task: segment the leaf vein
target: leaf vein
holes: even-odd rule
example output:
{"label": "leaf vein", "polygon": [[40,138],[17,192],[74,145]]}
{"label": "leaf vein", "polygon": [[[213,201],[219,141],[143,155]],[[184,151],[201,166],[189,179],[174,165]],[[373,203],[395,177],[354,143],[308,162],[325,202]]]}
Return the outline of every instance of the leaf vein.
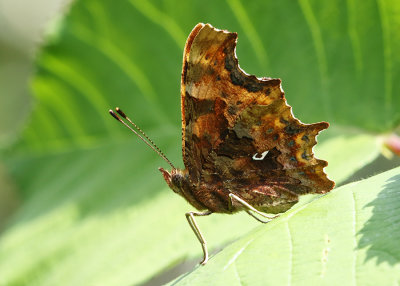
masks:
{"label": "leaf vein", "polygon": [[299,4],[307,24],[310,30],[314,45],[317,57],[320,72],[322,91],[323,104],[327,114],[331,114],[330,106],[329,102],[328,71],[327,62],[323,40],[322,34],[317,21],[316,17],[308,0],[299,0]]}
{"label": "leaf vein", "polygon": [[348,26],[348,32],[350,39],[351,42],[353,55],[355,64],[357,75],[360,79],[363,66],[362,57],[362,53],[359,36],[357,32],[356,14],[357,16],[354,0],[347,0],[347,4]]}
{"label": "leaf vein", "polygon": [[241,280],[240,276],[237,270],[236,263],[233,263],[235,275],[237,277],[239,284],[239,285],[243,285],[242,281]]}
{"label": "leaf vein", "polygon": [[248,246],[249,244],[253,242],[254,238],[250,240],[244,245],[244,246],[237,251],[224,267],[223,270],[224,271],[233,263],[236,261],[236,260],[241,254]]}
{"label": "leaf vein", "polygon": [[180,50],[182,47],[186,41],[185,35],[173,18],[164,13],[157,9],[152,5],[151,5],[150,1],[130,0],[129,2],[139,11],[145,16],[153,22],[161,27],[170,35],[177,45]]}
{"label": "leaf vein", "polygon": [[261,39],[253,25],[247,13],[246,12],[245,8],[239,0],[227,0],[227,2],[233,12],[234,15],[244,31],[246,31],[246,34],[250,41],[250,43],[254,51],[256,56],[265,69],[268,65],[268,58],[266,50],[262,43]]}

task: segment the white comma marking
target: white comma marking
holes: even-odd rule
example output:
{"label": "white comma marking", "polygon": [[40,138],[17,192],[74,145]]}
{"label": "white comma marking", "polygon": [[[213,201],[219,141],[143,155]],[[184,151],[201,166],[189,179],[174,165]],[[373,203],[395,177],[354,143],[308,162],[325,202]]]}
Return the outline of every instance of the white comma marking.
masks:
{"label": "white comma marking", "polygon": [[258,153],[254,154],[252,158],[254,160],[263,160],[268,153],[270,151],[266,150],[268,151],[264,151],[261,155],[262,156],[258,157]]}

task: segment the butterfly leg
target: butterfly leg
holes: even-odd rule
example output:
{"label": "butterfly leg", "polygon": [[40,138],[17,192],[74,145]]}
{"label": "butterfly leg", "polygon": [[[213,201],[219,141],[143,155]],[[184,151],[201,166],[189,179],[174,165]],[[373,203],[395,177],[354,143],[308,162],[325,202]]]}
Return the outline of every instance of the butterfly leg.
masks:
{"label": "butterfly leg", "polygon": [[206,264],[208,260],[208,254],[207,245],[205,240],[196,222],[194,217],[197,216],[206,216],[212,214],[211,210],[206,212],[189,212],[185,214],[189,224],[202,246],[203,254],[203,259],[201,262],[202,266]]}
{"label": "butterfly leg", "polygon": [[[233,200],[235,200],[237,201],[245,207],[247,208],[246,212],[254,218],[259,221],[263,223],[266,223],[279,216],[280,215],[274,215],[272,216],[259,211],[252,206],[244,200],[232,193],[229,194],[229,195],[231,202],[229,203],[233,204]],[[267,219],[267,221],[262,220],[253,214],[252,212],[254,212],[263,217]]]}

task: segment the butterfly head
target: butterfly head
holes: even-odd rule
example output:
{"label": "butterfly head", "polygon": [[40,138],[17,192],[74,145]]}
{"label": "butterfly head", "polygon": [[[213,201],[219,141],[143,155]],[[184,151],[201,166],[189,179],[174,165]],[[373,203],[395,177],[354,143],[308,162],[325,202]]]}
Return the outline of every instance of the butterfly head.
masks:
{"label": "butterfly head", "polygon": [[187,184],[188,176],[186,171],[184,170],[177,169],[173,168],[170,172],[160,167],[159,169],[168,185],[173,191],[181,195],[186,184]]}

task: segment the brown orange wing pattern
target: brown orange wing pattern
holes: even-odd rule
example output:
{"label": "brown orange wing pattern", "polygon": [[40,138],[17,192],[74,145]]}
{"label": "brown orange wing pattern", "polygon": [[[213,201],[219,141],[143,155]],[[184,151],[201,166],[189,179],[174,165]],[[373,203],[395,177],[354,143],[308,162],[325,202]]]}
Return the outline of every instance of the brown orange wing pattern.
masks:
{"label": "brown orange wing pattern", "polygon": [[[240,69],[235,53],[237,34],[216,29],[208,24],[198,24],[191,33],[187,41],[184,54],[181,88],[182,111],[183,155],[184,163],[193,184],[203,185],[202,190],[207,190],[206,185],[213,185],[223,191],[236,193],[267,211],[276,212],[287,209],[298,200],[298,195],[306,193],[325,193],[333,188],[334,182],[328,179],[322,168],[328,165],[326,161],[316,159],[313,155],[312,148],[316,143],[316,135],[330,125],[325,122],[310,124],[303,124],[292,115],[291,108],[286,102],[282,88],[280,79],[260,78],[247,74]],[[271,198],[265,202],[265,196]]]}

